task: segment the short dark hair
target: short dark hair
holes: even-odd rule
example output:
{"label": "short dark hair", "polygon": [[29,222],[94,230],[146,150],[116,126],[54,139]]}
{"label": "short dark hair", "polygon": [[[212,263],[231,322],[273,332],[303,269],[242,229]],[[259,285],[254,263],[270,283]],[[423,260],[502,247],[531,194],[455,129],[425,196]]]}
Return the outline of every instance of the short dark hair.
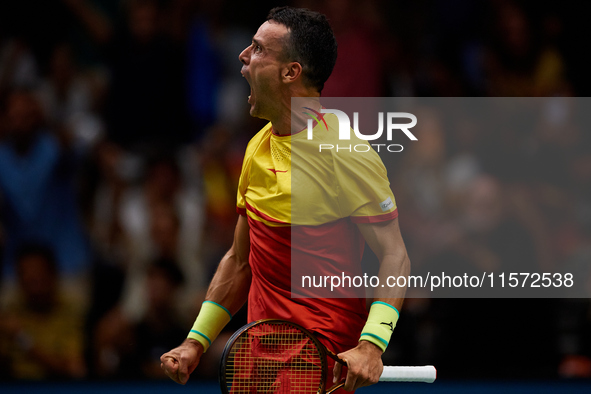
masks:
{"label": "short dark hair", "polygon": [[284,6],[273,8],[269,13],[267,20],[279,23],[287,27],[290,33],[288,41],[284,48],[289,61],[295,61],[301,64],[304,78],[308,84],[316,88],[321,92],[334,67],[337,56],[337,41],[325,15],[303,8],[296,8]]}

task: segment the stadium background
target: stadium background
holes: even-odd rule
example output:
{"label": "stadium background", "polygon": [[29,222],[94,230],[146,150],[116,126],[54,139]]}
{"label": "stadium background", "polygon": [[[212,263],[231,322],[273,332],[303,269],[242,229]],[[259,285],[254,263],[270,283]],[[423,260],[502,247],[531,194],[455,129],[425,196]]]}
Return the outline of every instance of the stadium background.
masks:
{"label": "stadium background", "polygon": [[[195,317],[216,264],[233,239],[235,191],[245,144],[264,123],[247,115],[248,84],[240,77],[238,56],[273,5],[274,1],[132,0],[3,1],[0,7],[0,259],[0,389],[37,392],[97,391],[155,392],[174,389],[169,382],[145,383],[164,378],[159,367],[159,355],[182,340]],[[467,265],[485,266],[495,261],[527,261],[549,271],[577,262],[588,263],[591,256],[591,161],[589,134],[579,130],[533,130],[485,135],[463,130],[442,130],[432,118],[415,149],[401,154],[399,170],[389,174],[400,211],[401,227],[413,266],[460,259]],[[367,1],[323,0],[287,2],[327,13],[339,42],[339,60],[322,94],[327,97],[430,96],[589,96],[589,61],[583,54],[589,26],[579,2],[481,0]],[[524,392],[526,385],[534,392],[583,390],[591,377],[591,304],[586,300],[415,300],[407,300],[393,342],[383,358],[391,365],[435,364],[444,383],[429,390]],[[222,336],[193,377],[191,386],[213,391]],[[245,321],[243,312],[229,325],[225,337]],[[43,268],[54,255],[58,267],[55,275]],[[24,280],[17,280],[16,260],[30,268],[19,271]],[[28,293],[28,308],[22,301],[23,290]],[[426,389],[403,386],[411,392]]]}

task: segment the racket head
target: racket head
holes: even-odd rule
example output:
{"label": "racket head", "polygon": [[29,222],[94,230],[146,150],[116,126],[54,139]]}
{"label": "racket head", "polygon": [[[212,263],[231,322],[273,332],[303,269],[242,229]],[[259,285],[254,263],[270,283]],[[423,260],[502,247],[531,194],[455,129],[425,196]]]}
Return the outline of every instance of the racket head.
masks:
{"label": "racket head", "polygon": [[325,385],[328,367],[326,349],[310,332],[297,324],[282,320],[270,319],[265,319],[248,324],[236,332],[229,340],[224,349],[221,360],[219,377],[222,394],[267,393],[296,393],[300,394],[325,392]]}

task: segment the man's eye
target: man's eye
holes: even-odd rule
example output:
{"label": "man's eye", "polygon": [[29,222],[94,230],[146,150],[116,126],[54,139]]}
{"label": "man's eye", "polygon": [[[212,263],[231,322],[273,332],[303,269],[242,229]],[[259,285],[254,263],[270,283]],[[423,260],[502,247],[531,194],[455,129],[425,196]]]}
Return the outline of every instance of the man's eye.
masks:
{"label": "man's eye", "polygon": [[263,49],[259,46],[261,45],[255,45],[254,48],[255,52],[259,52]]}

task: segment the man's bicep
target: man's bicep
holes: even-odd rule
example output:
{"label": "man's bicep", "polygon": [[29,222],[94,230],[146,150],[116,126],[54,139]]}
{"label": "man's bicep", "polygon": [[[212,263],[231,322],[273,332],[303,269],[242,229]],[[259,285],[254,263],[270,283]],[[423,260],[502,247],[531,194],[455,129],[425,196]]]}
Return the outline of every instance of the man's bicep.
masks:
{"label": "man's bicep", "polygon": [[392,254],[396,254],[402,252],[406,255],[406,250],[399,227],[398,218],[386,221],[373,223],[357,223],[358,228],[369,246],[374,252],[381,262],[385,255]]}
{"label": "man's bicep", "polygon": [[[397,218],[392,220],[378,223],[360,223],[358,226],[367,243],[377,256],[380,262],[380,266],[378,275],[381,282],[392,276],[397,277],[404,276],[408,276],[410,272],[410,262],[400,231]],[[388,286],[375,288],[374,301],[381,301],[393,306],[399,310],[402,306],[406,290],[406,286],[402,287],[391,287]]]}

